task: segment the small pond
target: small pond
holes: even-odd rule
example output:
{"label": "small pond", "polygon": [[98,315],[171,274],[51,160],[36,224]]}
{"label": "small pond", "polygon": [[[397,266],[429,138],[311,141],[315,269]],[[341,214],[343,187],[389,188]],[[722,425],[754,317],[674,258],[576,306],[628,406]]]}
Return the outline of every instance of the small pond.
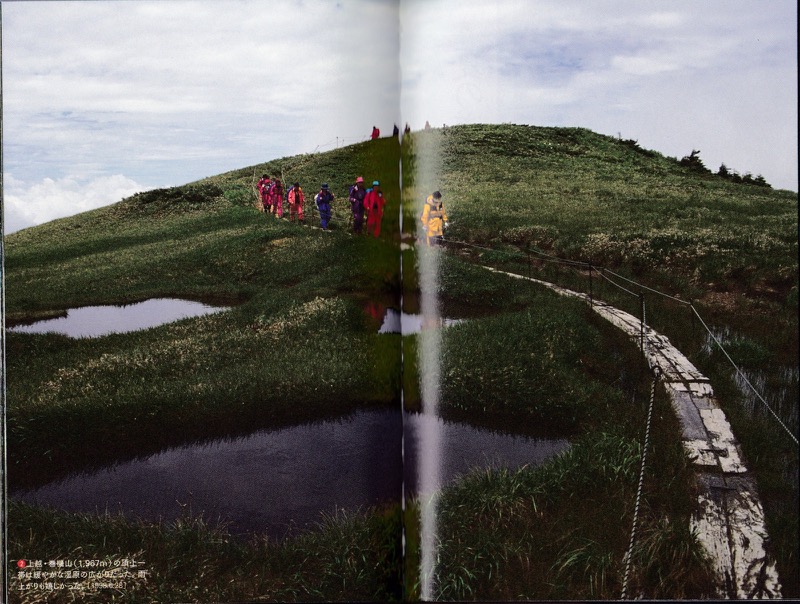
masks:
{"label": "small pond", "polygon": [[390,333],[397,334],[401,333],[405,335],[418,333],[425,329],[451,325],[461,322],[463,320],[455,319],[439,319],[427,320],[420,314],[409,314],[390,308],[388,308],[378,333]]}
{"label": "small pond", "polygon": [[183,508],[212,522],[220,519],[229,524],[230,531],[237,534],[266,533],[276,538],[285,535],[291,524],[303,529],[320,520],[320,513],[401,500],[403,487],[402,434],[405,428],[406,494],[415,492],[418,434],[427,422],[436,422],[442,434],[444,456],[441,477],[446,483],[475,466],[508,466],[536,465],[569,446],[565,440],[546,441],[492,432],[417,414],[405,414],[405,423],[397,410],[359,411],[343,418],[269,431],[260,431],[244,437],[170,449],[143,459],[120,463],[92,473],[79,473],[41,487],[11,493],[12,498],[75,512],[119,512],[151,520],[179,518]]}
{"label": "small pond", "polygon": [[187,300],[163,298],[148,300],[134,304],[117,306],[111,305],[82,307],[68,310],[66,316],[36,322],[29,325],[22,325],[9,328],[11,332],[37,333],[57,333],[76,338],[88,338],[99,337],[115,333],[125,333],[146,329],[179,320],[224,311],[229,307],[217,307]]}

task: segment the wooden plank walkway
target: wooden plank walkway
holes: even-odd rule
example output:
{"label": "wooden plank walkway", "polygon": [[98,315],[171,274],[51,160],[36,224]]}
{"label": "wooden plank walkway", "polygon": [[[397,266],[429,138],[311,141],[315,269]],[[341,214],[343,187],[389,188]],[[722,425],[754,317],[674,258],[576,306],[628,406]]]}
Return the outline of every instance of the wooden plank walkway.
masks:
{"label": "wooden plank walkway", "polygon": [[[661,375],[660,380],[667,392],[682,429],[682,443],[695,470],[698,505],[692,520],[692,526],[711,559],[718,581],[718,597],[738,599],[751,598],[781,598],[781,588],[775,564],[767,552],[768,536],[754,478],[747,469],[738,443],[706,377],[664,336],[645,326],[644,331],[640,318],[595,300],[591,306],[596,312],[629,335],[637,346],[641,346],[651,369],[659,368]],[[560,287],[545,281],[484,267],[491,271],[538,283],[562,295],[582,299],[590,304],[589,296]]]}

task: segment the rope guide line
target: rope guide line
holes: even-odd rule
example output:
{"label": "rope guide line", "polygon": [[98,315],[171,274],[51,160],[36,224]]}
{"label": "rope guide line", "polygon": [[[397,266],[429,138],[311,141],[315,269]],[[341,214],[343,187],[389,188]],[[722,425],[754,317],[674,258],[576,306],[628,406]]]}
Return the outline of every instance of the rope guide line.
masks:
{"label": "rope guide line", "polygon": [[605,271],[610,273],[615,276],[628,282],[641,288],[657,294],[662,296],[687,305],[691,305],[691,303],[685,300],[664,293],[641,284],[625,277],[614,272],[609,269],[604,269]]}
{"label": "rope guide line", "polygon": [[773,416],[784,429],[793,441],[798,445],[798,438],[794,435],[751,383],[747,377],[731,358],[720,342],[710,329],[694,307],[693,304],[691,307],[695,314],[714,341],[735,369],[737,374],[741,376],[745,382]]}
{"label": "rope guide line", "polygon": [[606,280],[613,285],[632,296],[639,298],[639,295],[629,290],[623,286],[617,283],[608,277],[605,273],[605,271],[601,271],[601,277]]}
{"label": "rope guide line", "polygon": [[652,420],[652,414],[654,406],[656,384],[659,378],[660,371],[656,368],[655,374],[651,387],[650,400],[646,426],[644,447],[643,450],[637,492],[635,502],[633,524],[628,549],[624,557],[625,563],[625,568],[621,598],[623,600],[627,599],[628,584],[631,567],[631,560],[635,541],[639,512],[643,489],[644,476],[646,468],[647,453],[649,448]]}

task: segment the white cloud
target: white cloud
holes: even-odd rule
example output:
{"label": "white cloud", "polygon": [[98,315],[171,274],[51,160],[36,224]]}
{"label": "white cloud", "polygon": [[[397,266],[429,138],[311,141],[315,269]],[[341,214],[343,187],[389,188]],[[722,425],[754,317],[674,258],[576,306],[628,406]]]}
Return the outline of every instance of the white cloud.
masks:
{"label": "white cloud", "polygon": [[[320,96],[313,91],[336,92],[338,82],[349,75],[359,75],[353,65],[364,69],[360,75],[374,81],[378,75],[395,76],[374,60],[386,57],[383,48],[392,49],[386,38],[393,14],[392,3],[349,2],[345,11],[328,2],[313,2],[305,10],[286,0],[267,3],[257,2],[68,2],[28,3],[23,9],[13,6],[4,11],[9,74],[15,84],[7,92],[7,102],[12,108],[24,98],[28,111],[48,111],[55,103],[61,109],[87,111],[121,111],[176,114],[187,112],[303,113],[316,105]],[[352,50],[359,49],[366,57],[358,57]]]}
{"label": "white cloud", "polygon": [[72,176],[56,179],[46,178],[39,182],[30,184],[15,178],[11,175],[4,175],[4,225],[6,234],[25,228],[59,218],[101,207],[118,201],[150,187],[144,186],[121,174],[91,178]]}
{"label": "white cloud", "polygon": [[655,56],[622,56],[614,57],[611,61],[611,66],[618,69],[624,73],[634,75],[653,75],[662,73],[679,69],[679,65],[671,61],[663,59],[659,54]]}
{"label": "white cloud", "polygon": [[716,169],[722,161],[739,170],[762,174],[773,186],[797,190],[797,62],[796,3],[791,0],[764,3],[753,0],[719,1],[674,0],[667,4],[650,0],[537,0],[488,3],[477,0],[403,0],[404,33],[402,52],[404,117],[416,128],[422,123],[512,122],[546,126],[580,126],[613,136],[619,132],[658,152],[679,157],[698,147],[708,166]]}

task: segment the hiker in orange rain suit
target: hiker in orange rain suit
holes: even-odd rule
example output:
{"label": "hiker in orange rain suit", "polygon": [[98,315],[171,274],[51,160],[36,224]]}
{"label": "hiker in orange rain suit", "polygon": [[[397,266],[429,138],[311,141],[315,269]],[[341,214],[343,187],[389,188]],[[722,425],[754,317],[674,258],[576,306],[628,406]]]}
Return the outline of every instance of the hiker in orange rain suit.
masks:
{"label": "hiker in orange rain suit", "polygon": [[269,199],[272,213],[276,215],[277,217],[282,218],[283,214],[283,200],[284,190],[280,179],[276,178],[275,177],[269,190]]}
{"label": "hiker in orange rain suit", "polygon": [[381,224],[383,213],[383,209],[385,205],[385,199],[381,190],[379,181],[373,181],[373,187],[369,189],[364,199],[364,206],[367,219],[367,231],[377,238],[380,233]]}
{"label": "hiker in orange rain suit", "polygon": [[421,221],[426,231],[426,242],[428,246],[441,244],[443,238],[443,230],[447,220],[447,216],[441,201],[441,193],[437,191],[427,197],[421,218]]}
{"label": "hiker in orange rain suit", "polygon": [[289,214],[290,221],[294,221],[295,215],[298,215],[300,222],[304,222],[304,213],[303,209],[304,199],[304,195],[298,182],[295,182],[290,190],[288,194]]}

